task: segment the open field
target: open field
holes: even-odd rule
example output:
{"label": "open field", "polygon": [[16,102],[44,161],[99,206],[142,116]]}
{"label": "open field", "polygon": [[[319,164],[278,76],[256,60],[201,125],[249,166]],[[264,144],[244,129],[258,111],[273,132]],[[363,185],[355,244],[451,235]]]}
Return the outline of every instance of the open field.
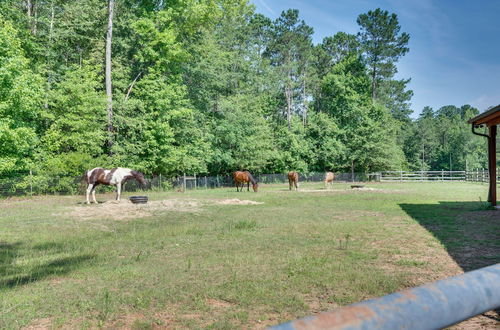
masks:
{"label": "open field", "polygon": [[[324,191],[322,184],[304,184],[299,192],[290,192],[285,185],[262,185],[260,193],[246,192],[237,193],[234,189],[199,190],[182,193],[148,193],[152,204],[144,206],[109,203],[87,206],[82,196],[51,196],[0,200],[0,328],[130,328],[139,329],[162,328],[258,328],[296,318],[500,262],[500,211],[487,210],[486,203],[487,185],[471,183],[408,183],[366,184],[366,190],[351,190],[348,184],[336,184],[332,191]],[[488,328],[493,320],[483,317],[476,320],[475,326]],[[108,194],[97,197],[99,201],[111,200],[114,196]]]}

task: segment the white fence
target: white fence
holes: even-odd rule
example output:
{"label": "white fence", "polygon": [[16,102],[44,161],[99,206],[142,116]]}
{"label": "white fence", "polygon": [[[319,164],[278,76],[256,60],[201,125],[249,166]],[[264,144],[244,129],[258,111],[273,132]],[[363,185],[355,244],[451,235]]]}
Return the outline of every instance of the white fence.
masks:
{"label": "white fence", "polygon": [[[488,170],[482,169],[480,170],[458,171],[388,171],[380,172],[380,181],[385,182],[406,182],[411,181],[418,182],[441,181],[460,181],[483,182],[489,182],[489,174]],[[500,179],[500,168],[497,171],[497,179]]]}

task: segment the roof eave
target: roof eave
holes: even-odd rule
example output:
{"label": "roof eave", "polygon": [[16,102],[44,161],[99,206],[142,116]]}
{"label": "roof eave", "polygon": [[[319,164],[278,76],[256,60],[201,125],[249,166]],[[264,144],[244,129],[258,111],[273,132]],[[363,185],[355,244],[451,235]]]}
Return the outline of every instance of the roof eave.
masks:
{"label": "roof eave", "polygon": [[487,123],[488,120],[484,121],[486,119],[492,115],[497,113],[498,111],[498,116],[500,116],[500,105],[498,105],[487,111],[482,113],[475,117],[468,120],[468,123],[472,124],[479,125]]}

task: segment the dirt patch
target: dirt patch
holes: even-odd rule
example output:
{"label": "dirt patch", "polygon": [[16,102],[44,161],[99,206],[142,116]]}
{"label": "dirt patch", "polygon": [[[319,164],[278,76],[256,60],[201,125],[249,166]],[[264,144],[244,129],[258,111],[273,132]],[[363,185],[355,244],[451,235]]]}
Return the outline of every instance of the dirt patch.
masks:
{"label": "dirt patch", "polygon": [[500,325],[500,311],[499,310],[495,311],[490,311],[477,316],[470,319],[462,322],[447,329],[462,330],[479,330],[498,329],[500,328],[499,323]]}
{"label": "dirt patch", "polygon": [[229,199],[228,199],[224,199],[220,200],[214,200],[215,204],[220,205],[256,205],[263,204],[263,202],[258,202],[250,200]]}
{"label": "dirt patch", "polygon": [[41,318],[43,319],[38,319],[33,321],[30,325],[27,326],[22,328],[24,330],[42,330],[51,329],[51,327],[52,323],[50,319],[46,318]]}
{"label": "dirt patch", "polygon": [[208,299],[207,300],[207,304],[210,306],[217,308],[228,308],[232,306],[233,305],[229,302],[221,300],[210,298]]}
{"label": "dirt patch", "polygon": [[102,219],[125,220],[152,216],[160,212],[170,211],[179,212],[189,212],[193,213],[200,212],[203,206],[210,205],[256,205],[264,203],[250,200],[230,199],[198,200],[192,199],[167,199],[169,200],[153,201],[143,204],[134,204],[127,200],[123,200],[119,202],[115,201],[110,201],[99,204],[83,205],[74,206],[62,214],[64,215],[83,220]]}
{"label": "dirt patch", "polygon": [[199,202],[191,200],[171,199],[172,200],[153,201],[146,204],[134,204],[127,200],[123,200],[119,202],[115,201],[110,201],[96,205],[81,205],[72,207],[65,215],[85,220],[100,218],[119,220],[148,217],[153,215],[159,211],[193,212],[197,212],[201,210],[201,206]]}

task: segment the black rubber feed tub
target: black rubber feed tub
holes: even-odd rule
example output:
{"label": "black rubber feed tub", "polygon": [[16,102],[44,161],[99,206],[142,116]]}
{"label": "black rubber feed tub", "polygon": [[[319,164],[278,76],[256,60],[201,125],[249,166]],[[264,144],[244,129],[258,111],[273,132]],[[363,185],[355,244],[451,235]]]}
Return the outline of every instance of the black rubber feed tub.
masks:
{"label": "black rubber feed tub", "polygon": [[137,204],[144,204],[148,202],[148,197],[146,196],[132,196],[128,198],[132,203]]}

